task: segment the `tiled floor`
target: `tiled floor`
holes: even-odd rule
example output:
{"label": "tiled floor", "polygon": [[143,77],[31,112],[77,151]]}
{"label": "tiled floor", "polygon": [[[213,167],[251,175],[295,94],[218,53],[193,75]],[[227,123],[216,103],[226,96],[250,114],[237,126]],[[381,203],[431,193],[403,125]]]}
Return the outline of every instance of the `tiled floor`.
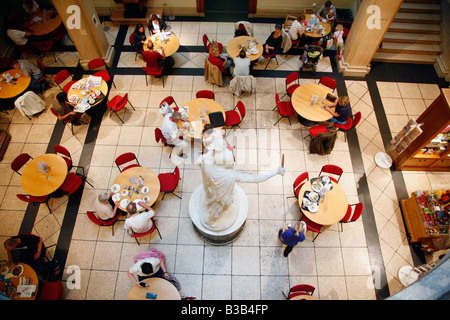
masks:
{"label": "tiled floor", "polygon": [[[124,124],[108,112],[104,114],[88,168],[88,179],[96,188],[85,184],[65,266],[78,266],[81,271],[81,288],[69,290],[65,287],[64,298],[80,300],[123,300],[133,285],[126,273],[133,263],[133,256],[153,246],[165,253],[168,271],[177,277],[182,286],[181,295],[203,299],[230,299],[234,300],[259,299],[283,299],[281,292],[296,284],[306,283],[317,287],[314,295],[324,300],[376,299],[368,247],[364,231],[364,218],[344,226],[344,231],[339,233],[337,225],[328,226],[313,243],[313,234],[308,231],[306,240],[294,248],[289,257],[284,259],[277,234],[279,228],[298,219],[300,210],[295,199],[287,197],[292,195],[292,183],[300,172],[308,171],[313,178],[325,163],[333,163],[345,169],[340,182],[351,204],[360,201],[358,182],[363,174],[367,177],[377,230],[391,295],[403,289],[397,277],[399,267],[413,263],[390,170],[377,167],[373,156],[384,149],[376,116],[366,81],[345,80],[345,84],[354,113],[361,110],[363,117],[356,131],[364,166],[364,173],[354,170],[348,144],[340,132],[333,152],[325,156],[309,154],[306,129],[293,118],[291,127],[285,118],[273,127],[279,116],[273,109],[275,93],[285,94],[284,78],[257,77],[256,94],[234,97],[228,87],[217,87],[205,82],[203,76],[186,75],[168,76],[163,89],[160,79],[146,86],[144,77],[136,72],[144,63],[131,52],[118,52],[120,58],[117,67],[131,72],[126,75],[115,75],[110,97],[127,92],[136,110],[127,109]],[[109,228],[100,228],[89,221],[86,215],[97,195],[111,186],[118,172],[113,160],[121,153],[131,151],[137,155],[142,166],[150,168],[157,173],[172,171],[175,165],[169,158],[169,150],[154,141],[154,129],[161,126],[162,117],[158,110],[160,100],[171,94],[178,103],[192,99],[200,88],[215,91],[217,101],[228,111],[240,100],[246,105],[247,113],[241,129],[230,133],[228,139],[236,148],[236,169],[259,174],[274,167],[285,154],[286,174],[259,184],[241,184],[248,198],[249,214],[243,234],[231,244],[220,246],[207,245],[194,234],[188,210],[190,196],[202,179],[199,166],[188,162],[179,165],[182,179],[177,189],[182,199],[169,195],[156,203],[155,209],[162,240],[155,234],[142,238],[140,247],[123,229],[123,221],[116,225],[114,237]],[[45,154],[57,120],[48,110],[30,121],[16,110],[0,116],[0,128],[11,132],[12,141],[0,166],[4,170],[0,178],[0,241],[18,233],[27,207],[14,196],[22,191],[19,176],[10,169],[10,162],[22,151],[34,156]],[[440,92],[436,84],[385,82],[377,83],[392,135],[396,134],[409,118],[419,115]],[[182,46],[201,46],[203,32],[225,44],[232,37],[234,23],[170,22],[171,30],[179,35]],[[44,206],[40,207],[32,232],[42,237],[46,244],[57,243],[69,198],[65,196],[50,201],[53,214]],[[449,188],[450,173],[403,172],[408,193],[418,189]],[[60,143],[71,151],[75,164],[80,160],[89,126],[80,126],[72,136],[69,126],[65,128]],[[174,55],[177,68],[202,68],[206,54],[197,52],[179,52]],[[278,62],[269,64],[269,70],[298,71],[298,55],[279,55]],[[263,41],[274,27],[271,23],[254,25],[255,36]],[[58,53],[65,67],[78,65],[78,55],[70,52]],[[333,77],[330,58],[323,57],[317,70]],[[108,41],[113,45],[120,28],[111,24],[107,35]],[[48,104],[58,91],[53,87],[43,95]],[[46,66],[62,66],[50,56],[45,60]],[[318,82],[318,79],[300,79],[301,83]],[[0,247],[0,260],[6,257],[4,249]],[[125,40],[135,27],[130,25]],[[64,279],[70,275],[66,269]]]}

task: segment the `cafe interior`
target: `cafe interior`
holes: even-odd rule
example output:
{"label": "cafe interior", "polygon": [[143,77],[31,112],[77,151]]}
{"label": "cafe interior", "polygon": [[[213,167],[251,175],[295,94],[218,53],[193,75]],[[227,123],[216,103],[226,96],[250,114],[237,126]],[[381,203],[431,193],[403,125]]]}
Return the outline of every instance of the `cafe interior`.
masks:
{"label": "cafe interior", "polygon": [[[129,280],[128,270],[135,264],[134,255],[155,248],[164,254],[166,271],[176,278],[181,288],[158,292],[159,298],[207,300],[281,300],[308,299],[325,300],[448,299],[449,278],[448,243],[450,171],[449,36],[448,1],[392,0],[332,0],[337,15],[333,24],[324,19],[321,27],[306,35],[310,48],[319,48],[319,58],[308,69],[308,50],[291,41],[274,56],[263,54],[263,46],[252,52],[251,88],[236,85],[236,78],[227,73],[214,77],[209,72],[207,45],[214,41],[222,46],[223,54],[230,53],[236,30],[244,23],[251,30],[242,42],[251,37],[261,46],[280,23],[285,32],[301,13],[313,18],[325,2],[316,1],[264,0],[234,1],[188,1],[38,0],[39,14],[26,15],[21,1],[1,1],[1,111],[0,242],[21,234],[35,234],[43,240],[48,260],[57,261],[61,272],[50,279],[39,275],[29,299],[99,300],[156,299],[138,294],[144,291]],[[242,202],[246,216],[237,234],[218,239],[206,236],[193,217],[197,190],[202,187],[202,168],[195,160],[203,153],[201,127],[189,127],[183,139],[189,143],[184,158],[177,157],[173,147],[156,138],[164,120],[163,102],[189,113],[213,104],[222,115],[222,128],[233,155],[235,171],[261,175],[283,166],[285,172],[259,183],[236,182],[247,201]],[[107,225],[92,215],[95,200],[103,192],[116,192],[119,203],[132,193],[123,190],[132,177],[144,176],[145,192],[154,211],[152,231],[140,235],[125,229],[124,214]],[[174,64],[166,74],[147,73],[143,55],[130,43],[137,23],[142,23],[149,38],[148,21],[156,13],[167,25],[160,40]],[[319,100],[328,96],[348,96],[351,109],[350,124],[331,129],[321,124],[332,116],[316,119],[310,112],[321,113]],[[10,61],[19,59],[41,64],[47,86],[36,92],[32,107],[16,102],[30,89],[26,78],[10,67]],[[86,109],[79,112],[80,123],[59,120],[52,105],[57,94],[64,91],[78,102],[84,99]],[[33,29],[32,47],[17,46],[6,34],[9,19],[13,12],[22,17],[27,30]],[[305,239],[294,246],[287,258],[277,233],[287,225],[294,225],[300,220],[306,223]],[[305,198],[319,176],[331,175],[332,189],[320,194],[317,204],[323,219],[305,204]],[[27,292],[5,294],[1,282],[9,283],[6,247],[0,246],[2,265],[0,289],[5,299],[25,299]],[[330,34],[339,23],[344,27],[344,51],[340,60]],[[331,131],[332,146],[319,151],[311,146]],[[430,110],[438,108],[440,117],[428,126]],[[199,91],[213,94],[198,104],[189,104],[199,99]],[[21,286],[37,276],[18,277]],[[126,166],[118,163],[121,155],[129,155]],[[431,213],[426,204],[430,197],[435,201]],[[61,152],[68,152],[70,165],[63,160]],[[439,246],[434,242],[443,240],[448,246]],[[443,214],[437,223],[434,212]],[[50,185],[59,173],[60,181]],[[19,155],[23,163],[15,165]]]}

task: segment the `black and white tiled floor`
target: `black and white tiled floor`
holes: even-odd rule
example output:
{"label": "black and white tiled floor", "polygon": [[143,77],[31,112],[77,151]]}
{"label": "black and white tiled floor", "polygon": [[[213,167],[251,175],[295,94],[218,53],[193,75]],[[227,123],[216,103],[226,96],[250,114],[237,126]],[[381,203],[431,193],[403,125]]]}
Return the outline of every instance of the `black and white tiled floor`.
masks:
{"label": "black and white tiled floor", "polygon": [[[116,88],[112,87],[108,97],[127,93],[136,110],[127,109],[124,124],[108,112],[98,119],[91,118],[90,126],[77,127],[74,135],[47,110],[30,121],[16,110],[0,115],[0,127],[11,132],[12,141],[0,166],[3,173],[0,178],[0,241],[21,232],[32,232],[41,236],[48,245],[57,243],[56,256],[68,266],[78,266],[81,271],[81,288],[69,290],[65,287],[64,298],[78,300],[123,300],[133,285],[126,273],[133,263],[133,256],[153,246],[165,253],[168,271],[177,277],[182,286],[181,295],[204,300],[284,299],[281,292],[296,284],[306,283],[317,287],[314,295],[323,300],[364,300],[385,298],[403,289],[396,273],[401,266],[415,264],[402,219],[396,187],[390,170],[377,167],[373,156],[384,149],[383,135],[395,135],[409,118],[418,116],[439,93],[440,82],[431,66],[425,82],[411,82],[406,79],[391,79],[388,72],[384,78],[348,79],[337,73],[333,56],[324,56],[318,66],[317,74],[304,76],[299,83],[317,82],[323,74],[338,79],[338,93],[348,93],[354,113],[362,111],[362,121],[345,142],[341,132],[331,155],[320,156],[309,153],[307,140],[303,139],[309,132],[293,118],[291,127],[285,118],[273,127],[279,116],[274,110],[275,93],[285,94],[284,77],[299,68],[298,55],[282,55],[263,72],[264,63],[256,68],[257,88],[253,95],[233,96],[228,87],[218,87],[205,82],[202,68],[207,55],[201,50],[203,33],[225,44],[233,35],[235,23],[170,21],[171,30],[179,36],[182,47],[174,56],[176,62],[173,75],[167,76],[164,88],[160,80],[154,79],[146,86],[140,57],[136,60],[127,40],[135,26],[119,26],[106,22],[111,27],[106,33],[109,42],[115,46],[118,55],[112,68]],[[156,204],[155,209],[162,240],[155,234],[142,238],[140,247],[123,229],[123,221],[116,225],[114,237],[109,228],[100,228],[90,222],[86,215],[97,195],[110,187],[118,172],[113,160],[121,153],[131,151],[137,155],[142,166],[150,168],[157,173],[171,171],[175,166],[169,158],[169,150],[154,141],[154,129],[161,126],[162,118],[157,108],[162,99],[171,94],[180,103],[192,99],[201,88],[213,90],[219,103],[228,111],[241,99],[248,110],[241,129],[230,133],[228,138],[236,147],[237,169],[256,173],[271,169],[285,155],[287,173],[260,184],[241,184],[249,201],[249,214],[244,233],[233,243],[223,246],[207,245],[194,234],[188,210],[190,196],[201,181],[200,167],[190,163],[179,165],[182,179],[177,189],[182,199],[168,195]],[[294,248],[289,258],[284,258],[277,234],[279,228],[298,219],[299,208],[292,196],[292,183],[299,173],[307,171],[313,176],[318,174],[323,164],[337,164],[345,170],[340,181],[351,203],[368,201],[362,219],[344,226],[344,232],[339,232],[337,224],[329,227],[312,243],[313,234],[308,231],[306,240]],[[86,184],[81,192],[70,199],[66,196],[50,200],[53,215],[41,205],[35,219],[27,206],[16,198],[16,193],[22,193],[19,176],[10,169],[10,163],[21,151],[36,156],[46,153],[54,143],[63,145],[71,151],[75,163],[81,162],[88,172],[88,179],[96,188]],[[450,173],[402,172],[407,195],[418,189],[449,188]],[[76,68],[79,58],[76,52],[61,52],[56,63],[50,54],[43,60],[46,66],[59,71],[61,67]],[[254,36],[263,42],[273,28],[274,24],[254,23]],[[372,281],[373,264],[377,265],[389,290]],[[45,91],[44,98],[48,106],[58,90],[54,88]],[[373,103],[374,90],[381,97],[382,105]],[[367,241],[367,233],[376,234],[378,241]],[[380,123],[379,112],[386,114],[387,123]],[[0,247],[0,259],[7,257],[4,249]]]}

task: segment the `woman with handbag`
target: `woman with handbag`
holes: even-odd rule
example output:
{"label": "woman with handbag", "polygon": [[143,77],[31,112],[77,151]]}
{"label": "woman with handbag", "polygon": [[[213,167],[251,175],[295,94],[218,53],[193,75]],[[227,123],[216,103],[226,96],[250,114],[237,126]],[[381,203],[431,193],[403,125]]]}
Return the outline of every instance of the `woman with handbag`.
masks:
{"label": "woman with handbag", "polygon": [[344,35],[343,26],[344,25],[340,24],[338,25],[337,25],[334,33],[332,37],[333,37],[333,42],[335,43],[338,56],[338,59],[341,60],[343,54],[344,48],[343,33]]}

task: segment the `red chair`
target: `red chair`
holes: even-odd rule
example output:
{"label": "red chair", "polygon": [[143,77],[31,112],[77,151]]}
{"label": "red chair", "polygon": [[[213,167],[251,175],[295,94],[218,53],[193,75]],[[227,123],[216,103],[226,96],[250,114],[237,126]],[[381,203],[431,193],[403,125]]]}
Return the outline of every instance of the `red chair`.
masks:
{"label": "red chair", "polygon": [[81,185],[83,181],[82,177],[74,173],[69,172],[65,180],[59,189],[69,194],[70,195],[74,193],[78,190]]}
{"label": "red chair", "polygon": [[55,281],[48,281],[43,284],[38,300],[60,300],[62,299],[63,291],[63,286],[61,280],[57,280]]}
{"label": "red chair", "polygon": [[156,67],[143,67],[144,73],[145,71],[146,80],[146,84],[148,87],[148,83],[147,76],[153,76],[157,77],[162,76],[162,77],[163,88],[164,86],[164,75],[163,77],[162,75],[164,68],[164,66],[163,66],[159,69]]}
{"label": "red chair", "polygon": [[73,76],[65,69],[63,70],[62,70],[55,75],[54,80],[60,89],[67,93],[73,84],[77,82],[73,80],[72,80],[62,87],[59,85],[61,84],[68,79],[71,78],[73,79]]}
{"label": "red chair", "polygon": [[120,119],[123,124],[124,122],[119,116],[117,113],[117,112],[122,110],[126,105],[128,102],[134,111],[135,109],[131,103],[128,98],[128,93],[127,93],[122,97],[119,95],[117,95],[112,99],[108,102],[107,107],[112,111],[110,112],[114,112],[119,119]]}
{"label": "red chair", "polygon": [[[242,121],[245,116],[246,112],[245,106],[242,101],[238,101],[238,102],[233,110],[226,111],[225,114],[225,126],[230,127],[232,127],[236,126],[240,128],[239,125]],[[238,109],[238,111],[235,110]]]}
{"label": "red chair", "polygon": [[286,197],[289,198],[294,197],[298,199],[300,190],[303,185],[308,181],[309,181],[309,173],[307,172],[303,172],[305,173],[300,174],[295,180],[293,184],[293,188],[294,196]]}
{"label": "red chair", "polygon": [[265,59],[269,59],[269,60],[264,70],[266,70],[268,66],[268,65],[273,58],[275,58],[275,59],[277,63],[278,66],[278,62],[276,57],[277,55],[276,51],[275,53],[271,54],[263,54],[263,56]]}
{"label": "red chair", "polygon": [[344,124],[342,124],[334,123],[334,127],[339,129],[339,130],[344,132],[344,136],[345,140],[343,141],[346,141],[347,137],[347,131],[351,129],[353,127],[352,124],[352,118],[349,117],[346,123]]}
{"label": "red chair", "polygon": [[300,284],[302,285],[297,285],[290,288],[288,295],[285,295],[283,291],[283,294],[286,299],[290,299],[296,296],[303,295],[311,295],[314,293],[315,289],[313,286],[305,284]]}
{"label": "red chair", "polygon": [[[206,34],[204,34],[202,39],[203,41],[204,46],[208,53],[209,53],[210,49],[212,43],[211,42]],[[223,50],[223,45],[220,43],[216,43],[218,44],[219,54],[221,54]]]}
{"label": "red chair", "polygon": [[362,214],[363,210],[363,203],[359,203],[355,204],[350,204],[348,205],[348,209],[345,216],[339,221],[341,226],[341,231],[343,231],[343,223],[348,223],[353,222],[359,219]]}
{"label": "red chair", "polygon": [[329,77],[325,76],[324,76],[320,79],[319,83],[333,90],[333,93],[335,89],[337,85],[337,84],[335,80]]}
{"label": "red chair", "polygon": [[292,73],[286,77],[285,82],[286,88],[286,92],[281,99],[287,94],[290,98],[291,97],[293,93],[300,85],[298,82],[299,77],[299,73],[298,72],[294,72]]}
{"label": "red chair", "polygon": [[[157,143],[162,142],[164,146],[174,148],[175,146],[176,145],[168,144],[167,141],[162,134],[162,133],[161,129],[157,128],[155,128],[155,139]],[[171,154],[170,152],[169,158],[171,158]],[[184,137],[180,137],[181,140]]]}
{"label": "red chair", "polygon": [[303,214],[301,219],[300,220],[305,222],[306,224],[307,229],[313,232],[317,233],[317,235],[313,238],[312,242],[316,241],[315,240],[321,232],[323,225],[316,223],[307,218],[305,214]]}
{"label": "red chair", "polygon": [[[330,177],[331,180],[337,183],[338,183],[341,176],[343,172],[343,169],[338,166],[330,164],[328,164],[323,166],[319,174],[319,177],[323,176],[322,175],[322,173],[328,173]],[[331,174],[337,176],[336,178],[332,176],[331,175]]]}
{"label": "red chair", "polygon": [[55,42],[51,40],[45,40],[41,42],[31,42],[30,40],[29,44],[33,49],[33,50],[40,59],[44,59],[43,58],[47,52],[52,52],[55,62],[57,62],[57,57],[55,53],[52,49],[55,44]]}
{"label": "red chair", "polygon": [[135,59],[136,62],[138,54],[141,54],[142,55],[144,51],[143,50],[139,50],[134,47],[135,41],[134,38],[134,34],[132,33],[129,38],[129,41],[131,45],[135,48],[136,52]]}
{"label": "red chair", "polygon": [[22,153],[13,160],[11,164],[11,169],[13,170],[20,175],[22,174],[18,171],[31,159],[33,159],[30,155],[26,153]]}
{"label": "red chair", "polygon": [[174,171],[171,173],[159,173],[158,177],[160,184],[160,192],[164,192],[164,194],[161,200],[163,200],[165,194],[170,193],[171,193],[181,199],[183,199],[178,195],[173,192],[176,188],[178,184],[180,179],[180,175],[179,168],[175,167]]}
{"label": "red chair", "polygon": [[357,112],[357,113],[353,115],[352,128],[357,126],[361,120],[362,116],[361,112]]}
{"label": "red chair", "polygon": [[[97,59],[90,60],[88,63],[88,67],[91,72],[95,76],[101,77],[104,81],[108,83],[110,80],[116,89],[115,84],[107,69],[107,67],[103,59],[101,58],[95,58]],[[94,73],[92,71],[101,68],[105,68],[105,70],[101,70]]]}
{"label": "red chair", "polygon": [[28,203],[32,203],[34,205],[44,203],[46,204],[48,208],[50,213],[52,213],[52,212],[49,206],[48,201],[51,198],[47,195],[48,196],[34,196],[23,194],[19,194],[15,195],[21,200]]}
{"label": "red chair", "polygon": [[73,167],[80,168],[82,169],[83,175],[82,173],[83,180],[93,187],[94,187],[90,182],[86,180],[86,176],[84,171],[84,167],[76,165],[73,164],[73,161],[70,152],[64,147],[60,145],[54,145],[54,150],[56,154],[62,157],[65,161],[67,165],[68,171],[70,171]]}
{"label": "red chair", "polygon": [[174,104],[177,106],[172,108],[174,111],[178,111],[179,109],[177,104],[172,96],[167,96],[169,97],[164,98],[161,102],[159,106],[161,109],[161,107],[163,103],[167,103],[170,107],[173,103]]}
{"label": "red chair", "polygon": [[306,137],[314,138],[318,136],[319,134],[328,132],[328,130],[326,126],[324,125],[316,125],[316,126],[309,128],[309,135],[307,135],[304,139],[308,138]]}
{"label": "red chair", "polygon": [[133,231],[132,237],[135,238],[136,241],[139,246],[140,244],[137,238],[139,238],[150,234],[154,232],[154,230],[158,230],[157,231],[159,235],[160,239],[162,239],[160,232],[156,225],[156,221],[153,217],[151,218],[152,222],[152,227],[149,231],[142,233],[136,233]]}
{"label": "red chair", "polygon": [[196,93],[196,98],[205,98],[215,100],[215,95],[213,91],[207,90],[201,90]]}
{"label": "red chair", "polygon": [[43,82],[46,83],[50,85],[50,83],[51,82],[47,81],[47,76],[45,72],[45,67],[41,60],[38,57],[37,61],[36,61],[39,68],[43,73],[44,74],[41,79],[40,79],[35,83],[39,83]]}
{"label": "red chair", "polygon": [[133,152],[128,152],[120,155],[115,159],[115,162],[120,172],[122,172],[128,169],[135,167],[140,167],[140,164],[137,158]]}
{"label": "red chair", "polygon": [[[72,122],[76,119],[77,119],[81,118],[83,114],[81,113],[77,113],[76,116],[70,119],[66,119],[68,118],[61,120],[65,123],[69,123],[71,126],[72,135],[73,133],[74,135],[73,124]],[[53,115],[59,119],[59,117],[58,115],[53,108],[54,107],[50,107],[50,110]],[[81,123],[85,124],[87,123],[85,123],[80,120]]]}
{"label": "red chair", "polygon": [[96,216],[94,211],[87,211],[87,217],[95,224],[101,227],[106,226],[104,227],[108,227],[111,226],[112,230],[112,236],[114,236],[114,226],[115,224],[118,220],[121,215],[121,213],[120,212],[116,214],[116,216],[110,219],[106,220],[104,220],[100,219]]}
{"label": "red chair", "polygon": [[289,122],[291,126],[291,121],[289,117],[291,116],[295,116],[295,111],[292,105],[291,101],[281,101],[280,102],[278,92],[275,97],[276,97],[276,106],[278,110],[279,115],[281,116],[280,119],[273,125],[275,126],[282,118],[287,117],[289,121]]}

